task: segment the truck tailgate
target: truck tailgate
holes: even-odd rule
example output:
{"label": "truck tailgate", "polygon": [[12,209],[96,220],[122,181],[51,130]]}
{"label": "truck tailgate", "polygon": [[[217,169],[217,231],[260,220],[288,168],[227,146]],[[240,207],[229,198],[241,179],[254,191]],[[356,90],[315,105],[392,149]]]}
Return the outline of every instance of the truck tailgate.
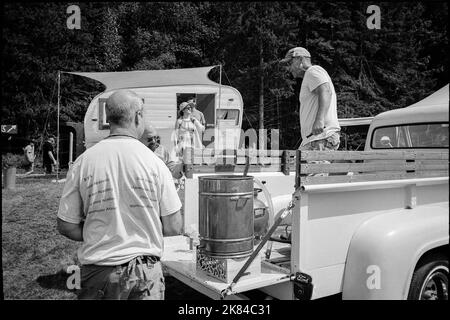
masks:
{"label": "truck tailgate", "polygon": [[[230,284],[218,280],[209,276],[204,272],[196,269],[195,258],[195,250],[189,250],[188,238],[184,236],[164,237],[164,252],[162,262],[167,273],[196,290],[214,299],[221,299],[221,292],[227,288]],[[232,295],[247,291],[281,283],[290,281],[290,274],[279,268],[273,267],[267,263],[262,263],[261,268],[261,273],[258,275],[250,275],[242,277],[233,287]],[[256,259],[262,259],[264,255],[263,249],[260,254]],[[231,296],[227,298],[240,298]]]}

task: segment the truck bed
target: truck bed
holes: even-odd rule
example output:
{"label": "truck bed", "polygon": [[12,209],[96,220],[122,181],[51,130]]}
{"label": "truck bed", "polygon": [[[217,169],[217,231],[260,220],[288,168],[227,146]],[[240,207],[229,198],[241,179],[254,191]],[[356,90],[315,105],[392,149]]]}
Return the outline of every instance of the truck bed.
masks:
{"label": "truck bed", "polygon": [[[264,258],[264,248],[257,259],[261,261],[262,271],[260,275],[243,277],[237,282],[231,295],[226,299],[243,298],[246,291],[259,289],[278,299],[293,299],[292,277],[297,271],[311,275],[314,285],[312,300],[342,292],[346,261],[353,236],[362,225],[376,217],[400,215],[408,220],[411,215],[423,214],[432,209],[443,216],[448,215],[448,152],[438,151],[407,151],[357,152],[335,151],[285,152],[276,166],[266,156],[250,166],[249,174],[264,182],[273,199],[280,199],[268,224],[273,224],[273,216],[286,206],[293,195],[299,198],[288,222],[292,228],[292,245],[273,241],[273,250],[269,261]],[[220,299],[228,284],[215,279],[196,269],[195,252],[189,249],[187,238],[180,236],[166,239],[163,262],[170,274],[191,287],[214,299]],[[239,164],[233,167],[235,171],[217,171],[217,167],[194,164],[191,168],[191,177],[186,179],[183,191],[184,227],[198,225],[198,176],[208,174],[242,174],[243,167]],[[331,163],[313,163],[327,159],[337,162]],[[241,164],[244,160],[238,153],[236,162]]]}

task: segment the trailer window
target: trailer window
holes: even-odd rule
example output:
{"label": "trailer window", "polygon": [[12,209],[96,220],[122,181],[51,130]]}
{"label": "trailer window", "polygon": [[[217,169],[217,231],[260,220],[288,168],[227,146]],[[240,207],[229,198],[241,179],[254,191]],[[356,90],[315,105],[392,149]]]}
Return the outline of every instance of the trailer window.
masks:
{"label": "trailer window", "polygon": [[372,149],[399,149],[422,148],[449,148],[449,127],[448,123],[422,123],[420,124],[413,124],[397,126],[388,126],[375,129],[373,134],[371,143]]}
{"label": "trailer window", "polygon": [[217,117],[217,122],[227,123],[235,125],[239,125],[239,110],[235,109],[219,109],[216,111]]}

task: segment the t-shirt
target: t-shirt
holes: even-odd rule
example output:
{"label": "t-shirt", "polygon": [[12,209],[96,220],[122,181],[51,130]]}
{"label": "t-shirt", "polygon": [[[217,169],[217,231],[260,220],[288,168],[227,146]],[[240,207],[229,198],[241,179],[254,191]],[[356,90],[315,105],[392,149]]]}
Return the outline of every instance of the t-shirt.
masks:
{"label": "t-shirt", "polygon": [[24,148],[24,152],[25,158],[29,163],[33,163],[35,159],[34,150],[34,146],[33,146],[30,144]]}
{"label": "t-shirt", "polygon": [[[340,127],[337,116],[337,108],[336,95],[332,81],[327,72],[321,67],[317,65],[309,67],[305,73],[302,83],[299,97],[300,103],[300,121],[302,141],[302,145],[315,140],[325,139],[335,132],[340,131]],[[324,123],[325,127],[323,133],[307,138],[312,132],[312,128],[318,111],[319,103],[319,97],[317,92],[311,92],[323,83],[329,83],[332,94],[330,105],[327,112],[324,117]]]}
{"label": "t-shirt", "polygon": [[83,236],[84,242],[78,250],[78,257],[81,264],[115,265],[123,264],[140,255],[153,255],[161,257],[163,250],[163,241],[161,217],[170,215],[180,210],[181,204],[171,174],[165,164],[154,153],[138,140],[126,138],[104,139],[79,156],[67,173],[66,182],[60,202],[58,217],[66,222],[78,224],[84,219]]}
{"label": "t-shirt", "polygon": [[45,141],[43,145],[43,162],[44,164],[49,163],[53,163],[53,161],[48,154],[49,151],[53,153],[51,154],[54,154],[54,148],[52,144],[48,141]]}

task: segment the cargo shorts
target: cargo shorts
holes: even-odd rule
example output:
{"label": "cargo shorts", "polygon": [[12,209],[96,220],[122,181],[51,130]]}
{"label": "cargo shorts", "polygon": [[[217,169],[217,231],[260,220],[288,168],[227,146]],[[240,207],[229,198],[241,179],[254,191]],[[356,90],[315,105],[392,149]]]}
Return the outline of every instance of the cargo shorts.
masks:
{"label": "cargo shorts", "polygon": [[139,256],[125,264],[117,266],[81,265],[81,288],[78,294],[78,299],[83,300],[164,300],[164,296],[165,286],[161,263],[157,258],[150,256]]}
{"label": "cargo shorts", "polygon": [[307,151],[311,150],[320,151],[335,151],[339,148],[340,142],[340,133],[338,132],[334,132],[333,134],[328,137],[324,139],[312,141],[303,146],[302,145],[299,149],[302,151]]}
{"label": "cargo shorts", "polygon": [[[299,148],[302,151],[335,151],[339,148],[340,142],[340,132],[335,132],[325,139],[318,140],[312,141]],[[308,163],[317,164],[328,164],[331,162],[324,160],[318,160],[316,161],[308,161]],[[316,173],[314,174],[309,174],[306,176],[328,176],[328,173]]]}

